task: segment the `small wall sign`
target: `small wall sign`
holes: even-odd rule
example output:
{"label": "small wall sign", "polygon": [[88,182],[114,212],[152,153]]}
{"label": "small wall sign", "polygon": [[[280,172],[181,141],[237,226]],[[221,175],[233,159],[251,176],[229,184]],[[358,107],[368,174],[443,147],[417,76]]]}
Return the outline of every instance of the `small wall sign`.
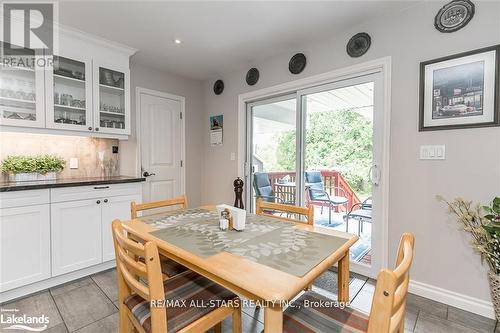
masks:
{"label": "small wall sign", "polygon": [[210,116],[210,143],[212,146],[216,146],[224,144],[223,143],[223,115],[217,115],[213,116]]}

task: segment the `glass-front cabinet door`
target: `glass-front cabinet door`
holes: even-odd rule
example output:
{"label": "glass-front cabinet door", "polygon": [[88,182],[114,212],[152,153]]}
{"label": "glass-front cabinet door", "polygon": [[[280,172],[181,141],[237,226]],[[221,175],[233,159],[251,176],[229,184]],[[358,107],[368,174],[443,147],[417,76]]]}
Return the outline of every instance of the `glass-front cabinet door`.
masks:
{"label": "glass-front cabinet door", "polygon": [[93,131],[92,110],[92,77],[91,60],[74,57],[67,57],[59,55],[53,57],[53,72],[46,75],[47,99],[47,127],[61,129],[83,131]]}
{"label": "glass-front cabinet door", "polygon": [[28,127],[45,127],[44,100],[44,67],[34,66],[37,60],[43,60],[43,56],[37,54],[32,50],[24,48],[18,48],[11,50],[8,43],[0,42],[5,60],[10,59],[13,61],[2,61],[0,68],[0,125],[4,125]]}
{"label": "glass-front cabinet door", "polygon": [[94,81],[99,81],[94,83],[94,123],[95,131],[104,133],[121,134],[130,134],[130,111],[129,107],[130,103],[129,90],[130,83],[129,80],[129,68],[118,68],[111,65],[98,63],[94,63]]}

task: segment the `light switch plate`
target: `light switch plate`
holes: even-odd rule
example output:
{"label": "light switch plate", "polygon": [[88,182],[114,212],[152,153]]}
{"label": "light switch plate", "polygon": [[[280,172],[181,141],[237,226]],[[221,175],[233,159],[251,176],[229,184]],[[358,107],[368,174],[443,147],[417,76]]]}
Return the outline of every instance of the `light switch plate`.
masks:
{"label": "light switch plate", "polygon": [[70,158],[70,169],[78,169],[78,158]]}
{"label": "light switch plate", "polygon": [[230,159],[231,161],[235,161],[236,158],[235,153],[236,152],[231,152],[230,155]]}
{"label": "light switch plate", "polygon": [[424,145],[420,146],[420,159],[423,160],[443,160],[446,158],[446,154],[445,145]]}

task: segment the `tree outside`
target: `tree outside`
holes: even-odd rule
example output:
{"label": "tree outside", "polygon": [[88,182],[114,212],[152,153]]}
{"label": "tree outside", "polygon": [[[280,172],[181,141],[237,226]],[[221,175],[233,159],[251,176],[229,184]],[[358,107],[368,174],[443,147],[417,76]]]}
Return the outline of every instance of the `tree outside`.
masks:
{"label": "tree outside", "polygon": [[[333,169],[341,172],[344,177],[356,193],[361,197],[368,197],[371,193],[371,186],[368,176],[372,161],[373,140],[372,142],[373,128],[372,120],[351,109],[331,111],[308,113],[306,136],[306,150],[305,163],[306,169]],[[295,154],[295,130],[277,133],[274,141],[277,142],[276,148],[276,165],[268,167],[273,170],[295,170],[296,159]]]}

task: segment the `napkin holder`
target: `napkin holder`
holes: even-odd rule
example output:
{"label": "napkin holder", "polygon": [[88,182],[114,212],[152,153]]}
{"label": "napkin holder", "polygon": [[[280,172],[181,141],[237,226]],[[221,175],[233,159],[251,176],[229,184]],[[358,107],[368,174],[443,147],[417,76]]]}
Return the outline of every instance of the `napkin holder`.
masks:
{"label": "napkin holder", "polygon": [[246,215],[246,211],[235,207],[224,204],[220,205],[217,205],[216,208],[219,215],[220,217],[222,213],[222,212],[226,210],[228,211],[230,216],[229,221],[229,230],[233,229],[238,231],[242,231],[245,229]]}

